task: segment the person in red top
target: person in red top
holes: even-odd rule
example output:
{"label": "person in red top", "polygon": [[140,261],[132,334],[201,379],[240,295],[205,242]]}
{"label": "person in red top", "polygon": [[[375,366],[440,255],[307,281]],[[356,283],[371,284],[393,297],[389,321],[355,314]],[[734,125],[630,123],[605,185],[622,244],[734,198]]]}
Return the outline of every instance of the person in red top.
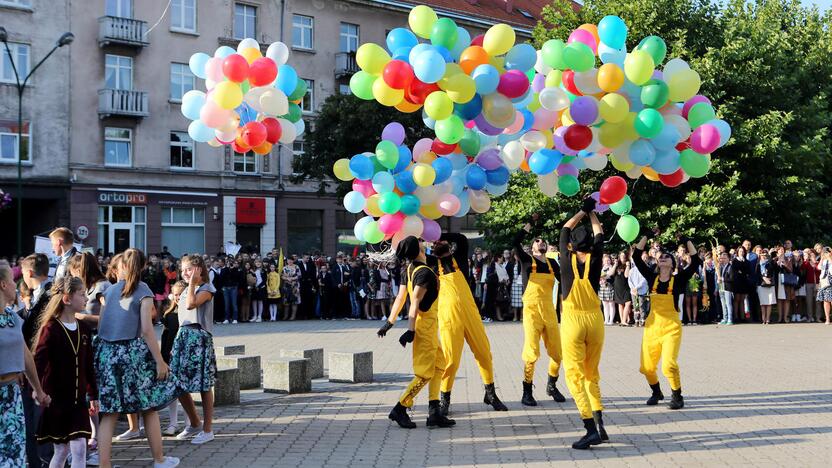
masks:
{"label": "person in red top", "polygon": [[821,313],[816,300],[817,290],[817,284],[819,281],[819,263],[816,252],[810,249],[804,249],[804,261],[801,267],[802,274],[805,279],[805,309],[808,321],[813,322],[821,320]]}

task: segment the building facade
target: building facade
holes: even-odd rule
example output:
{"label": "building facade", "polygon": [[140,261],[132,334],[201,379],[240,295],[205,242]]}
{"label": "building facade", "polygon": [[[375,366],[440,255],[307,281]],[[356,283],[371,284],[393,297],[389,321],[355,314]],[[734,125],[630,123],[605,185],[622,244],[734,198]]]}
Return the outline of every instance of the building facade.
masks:
{"label": "building facade", "polygon": [[[355,217],[343,210],[335,196],[317,194],[317,183],[290,184],[293,158],[303,157],[303,136],[290,147],[277,144],[270,155],[240,154],[191,141],[187,132],[189,121],[179,112],[182,95],[190,89],[204,89],[204,83],[189,72],[188,61],[193,52],[211,53],[222,44],[235,47],[241,38],[253,37],[264,47],[281,40],[291,48],[290,62],[310,87],[302,105],[304,119],[308,126],[319,104],[332,93],[349,93],[349,77],[358,70],[353,53],[362,42],[384,43],[388,30],[406,25],[408,12],[416,2],[385,0],[170,0],[92,0],[81,2],[37,0],[0,0],[0,8],[12,40],[29,45],[35,56],[54,41],[49,31],[72,30],[76,41],[46,64],[26,96],[23,112],[32,119],[32,157],[24,172],[30,209],[52,213],[42,225],[28,231],[46,230],[55,225],[70,225],[88,247],[114,253],[131,246],[157,253],[167,246],[171,253],[216,252],[229,240],[263,252],[279,246],[289,252],[318,251],[329,253],[350,248]],[[545,1],[465,0],[426,2],[476,35],[499,21],[515,25],[521,38],[528,37]],[[4,122],[14,116],[10,87],[0,84],[0,117]],[[0,186],[9,191],[16,169],[0,161]],[[452,219],[443,227],[459,230],[471,229],[473,221]],[[49,210],[29,198],[53,196]],[[50,27],[25,27],[32,22]],[[0,214],[5,221],[13,209]]]}

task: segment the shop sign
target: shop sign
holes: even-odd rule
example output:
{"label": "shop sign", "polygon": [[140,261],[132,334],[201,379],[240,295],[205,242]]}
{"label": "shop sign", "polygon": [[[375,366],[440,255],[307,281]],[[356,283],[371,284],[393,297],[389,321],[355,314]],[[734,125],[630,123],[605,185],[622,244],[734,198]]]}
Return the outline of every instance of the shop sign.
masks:
{"label": "shop sign", "polygon": [[100,192],[98,196],[98,204],[119,205],[147,205],[147,196],[145,193],[129,192]]}
{"label": "shop sign", "polygon": [[256,225],[262,225],[266,224],[266,204],[264,198],[244,198],[238,197],[236,200],[236,224],[241,225],[241,224]]}

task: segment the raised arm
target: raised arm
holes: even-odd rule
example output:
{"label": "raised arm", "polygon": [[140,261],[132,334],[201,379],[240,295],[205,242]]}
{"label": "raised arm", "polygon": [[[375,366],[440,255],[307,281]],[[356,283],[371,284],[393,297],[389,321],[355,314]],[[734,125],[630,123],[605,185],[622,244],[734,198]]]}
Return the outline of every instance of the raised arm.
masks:
{"label": "raised arm", "polygon": [[595,212],[593,210],[589,215],[591,223],[594,236],[603,235],[603,227]]}
{"label": "raised arm", "polygon": [[654,273],[644,262],[642,258],[642,254],[647,242],[647,237],[643,235],[640,241],[636,245],[632,256],[632,260],[639,272],[648,282],[652,281]]}
{"label": "raised arm", "polygon": [[686,247],[691,260],[686,267],[679,271],[678,276],[680,277],[679,280],[686,283],[698,270],[702,262],[697,253],[694,244],[689,240],[687,240]]}
{"label": "raised arm", "polygon": [[519,231],[514,237],[512,244],[516,252],[518,259],[521,264],[530,264],[533,258],[523,250],[523,243],[527,236],[530,232],[532,228],[531,223],[526,223],[522,230]]}

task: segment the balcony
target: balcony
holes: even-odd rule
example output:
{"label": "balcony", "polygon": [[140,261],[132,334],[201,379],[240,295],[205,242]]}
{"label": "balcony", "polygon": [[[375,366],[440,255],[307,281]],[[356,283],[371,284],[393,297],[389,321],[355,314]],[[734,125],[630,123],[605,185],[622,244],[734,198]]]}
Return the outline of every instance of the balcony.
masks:
{"label": "balcony", "polygon": [[130,18],[107,16],[99,17],[99,46],[102,47],[113,44],[131,46],[140,49],[150,44],[146,39],[148,26],[146,22]]}
{"label": "balcony", "polygon": [[98,91],[99,97],[99,117],[102,118],[109,116],[122,116],[143,118],[149,116],[149,104],[148,93],[144,91],[109,89],[102,89]]}
{"label": "balcony", "polygon": [[355,52],[341,52],[335,54],[335,79],[340,78],[349,77],[357,73],[360,69],[357,64]]}

